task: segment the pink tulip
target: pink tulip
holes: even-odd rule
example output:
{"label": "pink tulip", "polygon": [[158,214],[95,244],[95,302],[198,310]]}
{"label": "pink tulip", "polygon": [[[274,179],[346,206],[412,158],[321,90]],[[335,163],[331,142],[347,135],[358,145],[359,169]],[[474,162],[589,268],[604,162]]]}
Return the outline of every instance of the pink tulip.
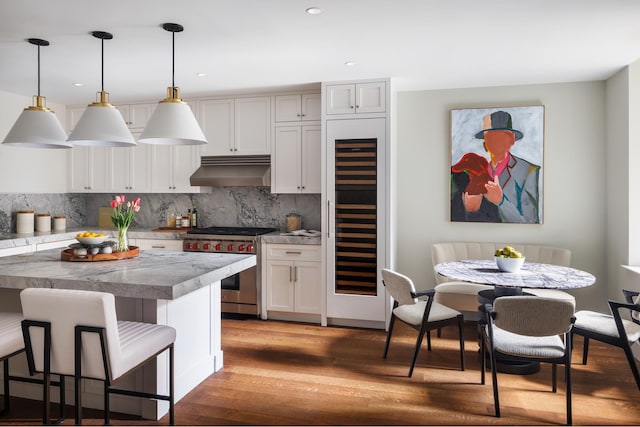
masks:
{"label": "pink tulip", "polygon": [[122,203],[122,202],[119,195],[116,195],[115,198],[116,203],[118,204]]}
{"label": "pink tulip", "polygon": [[139,197],[134,200],[133,205],[139,207],[140,205],[141,197],[140,199]]}
{"label": "pink tulip", "polygon": [[116,207],[117,209],[118,203],[116,200],[114,200],[112,201],[111,202],[111,207],[115,209]]}
{"label": "pink tulip", "polygon": [[121,198],[121,202],[124,203],[125,201],[125,197],[126,196],[122,195],[119,197]]}
{"label": "pink tulip", "polygon": [[140,210],[140,206],[138,205],[134,205],[134,212],[138,212]]}

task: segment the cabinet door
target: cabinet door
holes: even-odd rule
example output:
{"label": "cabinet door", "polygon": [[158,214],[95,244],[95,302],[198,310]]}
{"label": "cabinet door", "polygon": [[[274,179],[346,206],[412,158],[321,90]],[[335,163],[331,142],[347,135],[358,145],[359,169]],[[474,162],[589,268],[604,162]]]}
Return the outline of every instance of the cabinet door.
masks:
{"label": "cabinet door", "polygon": [[256,97],[254,98],[241,98],[235,99],[235,143],[234,154],[252,155],[263,154],[270,154],[271,117],[270,110],[270,97]]}
{"label": "cabinet door", "polygon": [[296,94],[297,95],[281,95],[275,96],[275,122],[289,122],[302,120],[302,111],[301,96]]}
{"label": "cabinet door", "polygon": [[301,138],[301,126],[291,126],[289,127],[277,127],[275,130],[275,137],[274,152],[272,156],[272,193],[299,193],[301,189],[300,177],[301,175],[301,146],[300,142]]}
{"label": "cabinet door", "polygon": [[199,192],[199,187],[190,186],[190,177],[196,170],[199,165],[200,156],[199,158],[200,150],[198,146],[173,146],[173,190],[177,192],[189,192],[187,193]]}
{"label": "cabinet door", "polygon": [[89,160],[91,147],[77,146],[70,150],[69,151],[69,187],[70,191],[80,193],[87,192],[90,190],[89,167]]}
{"label": "cabinet door", "polygon": [[356,113],[372,113],[383,112],[385,111],[386,95],[385,82],[375,82],[373,83],[362,83],[356,84]]}
{"label": "cabinet door", "polygon": [[321,301],[322,290],[320,277],[321,277],[320,262],[296,261],[294,267],[295,291],[295,312],[302,313],[309,313],[316,314],[321,313],[322,306]]}
{"label": "cabinet door", "polygon": [[344,84],[340,85],[326,85],[326,101],[327,115],[338,114],[351,114],[355,113],[355,84]]}
{"label": "cabinet door", "polygon": [[315,94],[301,94],[301,113],[303,121],[317,121],[321,120],[321,97],[319,93]]}
{"label": "cabinet door", "polygon": [[293,264],[289,261],[267,261],[266,265],[267,275],[267,309],[272,310],[290,312],[294,312],[294,295],[293,272]]}
{"label": "cabinet door", "polygon": [[303,193],[321,193],[321,126],[302,126],[301,131],[301,189]]}
{"label": "cabinet door", "polygon": [[106,192],[110,190],[110,185],[109,181],[111,164],[111,155],[109,147],[82,147],[78,146],[70,150],[69,186],[71,192]]}
{"label": "cabinet door", "polygon": [[217,155],[228,155],[233,154],[235,134],[234,123],[234,99],[221,99],[219,100],[205,100],[199,102],[199,122],[208,143],[202,147],[202,155],[206,156]]}
{"label": "cabinet door", "polygon": [[[129,169],[129,190],[137,192],[148,192],[152,191],[152,170],[151,166],[152,150],[152,146],[148,144],[138,144],[135,147],[127,148],[129,157],[128,161]],[[116,148],[116,150],[123,149],[121,148]]]}
{"label": "cabinet door", "polygon": [[155,108],[156,104],[133,104],[129,106],[129,118],[127,123],[132,132],[137,131],[141,133],[148,121],[151,115]]}
{"label": "cabinet door", "polygon": [[77,107],[71,108],[66,109],[66,127],[67,135],[71,133],[80,119],[86,108],[86,106],[81,107]]}
{"label": "cabinet door", "polygon": [[175,190],[173,178],[173,146],[165,145],[152,145],[152,191],[161,193],[172,192]]}
{"label": "cabinet door", "polygon": [[117,192],[128,192],[131,188],[130,169],[131,171],[130,160],[131,153],[135,148],[133,147],[115,147],[110,149],[113,161],[112,164],[111,190]]}

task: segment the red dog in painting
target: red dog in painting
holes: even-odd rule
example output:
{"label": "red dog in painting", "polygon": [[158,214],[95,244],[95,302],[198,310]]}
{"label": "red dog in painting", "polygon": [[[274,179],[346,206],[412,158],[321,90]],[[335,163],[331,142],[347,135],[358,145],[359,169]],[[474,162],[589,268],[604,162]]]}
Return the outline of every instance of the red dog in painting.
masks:
{"label": "red dog in painting", "polygon": [[464,191],[471,195],[474,195],[488,193],[485,185],[487,182],[492,180],[488,172],[488,162],[486,158],[477,154],[471,152],[466,154],[450,169],[454,172],[466,172],[469,178],[469,183]]}

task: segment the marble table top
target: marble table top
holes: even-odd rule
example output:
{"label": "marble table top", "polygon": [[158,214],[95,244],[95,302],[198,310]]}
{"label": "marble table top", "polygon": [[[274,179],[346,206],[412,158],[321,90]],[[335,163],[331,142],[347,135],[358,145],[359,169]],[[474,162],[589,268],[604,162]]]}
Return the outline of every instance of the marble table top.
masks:
{"label": "marble table top", "polygon": [[224,254],[151,250],[141,251],[139,257],[122,260],[94,262],[78,262],[60,261],[61,249],[49,250],[5,257],[0,257],[0,288],[23,289],[31,287],[42,287],[91,290],[109,292],[117,296],[151,299],[161,299],[172,300],[256,265],[256,256],[248,254]]}
{"label": "marble table top", "polygon": [[437,273],[443,276],[457,280],[506,287],[561,289],[574,289],[589,286],[595,283],[595,277],[590,273],[572,268],[562,266],[529,262],[525,261],[520,271],[516,273],[500,272],[494,260],[462,260],[438,264],[434,268]]}

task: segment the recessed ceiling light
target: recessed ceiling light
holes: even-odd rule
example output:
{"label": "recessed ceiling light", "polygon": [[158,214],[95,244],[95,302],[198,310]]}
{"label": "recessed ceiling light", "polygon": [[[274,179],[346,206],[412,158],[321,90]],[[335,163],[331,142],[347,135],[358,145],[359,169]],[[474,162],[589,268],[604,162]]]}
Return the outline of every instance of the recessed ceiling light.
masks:
{"label": "recessed ceiling light", "polygon": [[73,83],[73,86],[76,87],[83,87],[84,85],[85,84],[78,82]]}
{"label": "recessed ceiling light", "polygon": [[320,8],[316,7],[310,7],[306,9],[306,13],[313,15],[321,14],[322,12],[322,10]]}
{"label": "recessed ceiling light", "polygon": [[355,65],[356,64],[352,61],[347,61],[343,64],[346,66],[350,67]]}
{"label": "recessed ceiling light", "polygon": [[198,72],[200,73],[196,73],[196,76],[200,77],[204,77],[208,75],[206,73]]}

